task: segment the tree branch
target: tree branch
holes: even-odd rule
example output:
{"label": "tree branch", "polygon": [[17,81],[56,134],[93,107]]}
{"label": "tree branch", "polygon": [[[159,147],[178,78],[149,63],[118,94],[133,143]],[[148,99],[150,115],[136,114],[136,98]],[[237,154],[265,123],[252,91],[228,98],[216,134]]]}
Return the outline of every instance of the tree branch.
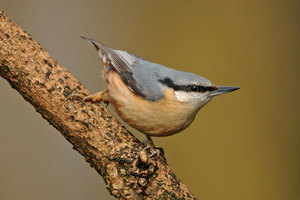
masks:
{"label": "tree branch", "polygon": [[162,157],[158,157],[147,159],[148,152],[142,149],[144,146],[99,104],[72,100],[68,100],[69,95],[79,90],[84,92],[89,93],[87,89],[64,68],[53,59],[44,48],[34,41],[30,35],[19,27],[16,23],[9,19],[5,13],[0,11],[0,75],[9,82],[11,86],[15,89],[23,96],[25,100],[32,104],[38,112],[66,138],[73,146],[86,160],[104,179],[108,189],[112,195],[120,199],[196,199],[193,195],[181,181],[176,177]]}

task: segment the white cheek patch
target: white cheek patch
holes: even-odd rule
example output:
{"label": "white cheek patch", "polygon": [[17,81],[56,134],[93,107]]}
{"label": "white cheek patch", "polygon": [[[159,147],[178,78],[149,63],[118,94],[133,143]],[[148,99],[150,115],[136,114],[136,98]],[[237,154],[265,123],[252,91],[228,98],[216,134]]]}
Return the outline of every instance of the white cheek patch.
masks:
{"label": "white cheek patch", "polygon": [[176,99],[182,102],[187,102],[191,100],[193,98],[189,93],[181,91],[175,91],[174,93],[176,98],[178,98]]}
{"label": "white cheek patch", "polygon": [[206,99],[206,97],[205,93],[186,92],[184,91],[175,91],[174,93],[177,100],[183,102],[200,102]]}

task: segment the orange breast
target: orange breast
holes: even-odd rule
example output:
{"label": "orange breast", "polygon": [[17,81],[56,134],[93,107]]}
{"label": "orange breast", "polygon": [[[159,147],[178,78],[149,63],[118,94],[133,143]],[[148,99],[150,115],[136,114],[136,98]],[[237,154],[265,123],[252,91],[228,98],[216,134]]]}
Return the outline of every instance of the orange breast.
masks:
{"label": "orange breast", "polygon": [[122,80],[117,72],[111,69],[109,72],[104,72],[104,76],[106,80],[106,84],[108,92],[108,97],[111,104],[122,119],[132,127],[149,136],[168,136],[179,132],[186,128],[193,120],[197,112],[191,106],[186,103],[177,101],[174,96],[174,89],[166,89],[164,92],[165,98],[155,102],[151,102],[133,93]]}

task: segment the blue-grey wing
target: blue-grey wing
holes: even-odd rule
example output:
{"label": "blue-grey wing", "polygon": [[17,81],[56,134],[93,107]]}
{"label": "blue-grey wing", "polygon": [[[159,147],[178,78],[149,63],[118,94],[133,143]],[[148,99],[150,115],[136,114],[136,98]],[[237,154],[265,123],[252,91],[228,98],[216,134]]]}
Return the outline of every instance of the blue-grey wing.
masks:
{"label": "blue-grey wing", "polygon": [[120,74],[120,76],[124,82],[129,88],[133,92],[138,95],[150,101],[156,101],[162,98],[163,95],[161,94],[159,86],[157,85],[158,73],[152,70],[147,70],[147,66],[151,68],[151,63],[144,60],[132,54],[128,53],[124,51],[116,50],[111,49],[105,46],[101,43],[95,40],[84,37],[82,37],[90,42],[97,50],[100,57],[101,57],[104,63],[108,58],[110,66]]}

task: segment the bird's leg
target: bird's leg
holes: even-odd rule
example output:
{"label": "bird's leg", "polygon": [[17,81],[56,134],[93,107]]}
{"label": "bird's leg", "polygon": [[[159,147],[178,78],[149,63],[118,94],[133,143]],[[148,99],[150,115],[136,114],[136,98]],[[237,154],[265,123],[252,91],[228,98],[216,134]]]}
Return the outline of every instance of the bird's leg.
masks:
{"label": "bird's leg", "polygon": [[147,139],[146,143],[145,141],[145,146],[147,146],[143,149],[146,150],[148,150],[149,149],[151,154],[149,155],[149,159],[150,158],[156,155],[157,156],[159,156],[161,152],[158,148],[155,147],[152,139],[150,136],[146,135]]}
{"label": "bird's leg", "polygon": [[109,103],[109,99],[107,98],[105,98],[102,96],[108,92],[108,90],[105,90],[91,95],[89,95],[83,98],[83,101],[90,101],[95,102],[99,101],[107,103]]}
{"label": "bird's leg", "polygon": [[102,96],[108,92],[108,90],[106,90],[90,95],[88,95],[80,91],[76,93],[69,95],[68,99],[69,98],[71,98],[76,97],[82,99],[83,101],[87,101],[98,102],[98,101],[106,103],[108,106],[109,102],[109,99],[107,98],[105,98]]}

